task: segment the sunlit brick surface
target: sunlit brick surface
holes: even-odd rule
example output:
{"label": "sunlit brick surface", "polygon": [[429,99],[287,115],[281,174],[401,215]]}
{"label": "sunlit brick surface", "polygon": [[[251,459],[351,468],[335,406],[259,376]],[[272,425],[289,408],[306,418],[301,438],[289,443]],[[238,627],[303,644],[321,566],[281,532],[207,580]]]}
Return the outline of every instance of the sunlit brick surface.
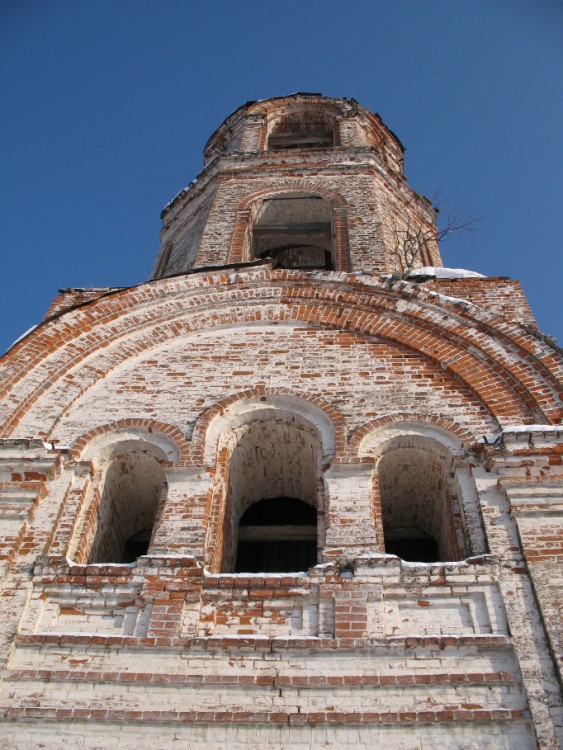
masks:
{"label": "sunlit brick surface", "polygon": [[[245,105],[224,122],[206,145],[204,172],[163,211],[162,243],[151,281],[129,289],[64,290],[54,301],[44,321],[3,358],[0,386],[0,748],[209,748],[396,748],[400,750],[555,750],[563,745],[563,713],[561,701],[563,496],[560,352],[540,333],[517,281],[474,276],[412,277],[398,266],[397,239],[406,231],[427,237],[413,267],[441,266],[430,203],[409,188],[402,173],[402,145],[380,120],[352,100],[296,95]],[[285,544],[311,540],[317,565],[280,569]],[[257,542],[271,569],[237,573],[237,555],[243,541]],[[279,504],[275,517],[244,526],[243,514],[263,500]],[[279,522],[287,498],[306,506],[307,525],[297,516]],[[419,548],[435,557],[421,562]],[[399,543],[402,558],[388,552]]]}

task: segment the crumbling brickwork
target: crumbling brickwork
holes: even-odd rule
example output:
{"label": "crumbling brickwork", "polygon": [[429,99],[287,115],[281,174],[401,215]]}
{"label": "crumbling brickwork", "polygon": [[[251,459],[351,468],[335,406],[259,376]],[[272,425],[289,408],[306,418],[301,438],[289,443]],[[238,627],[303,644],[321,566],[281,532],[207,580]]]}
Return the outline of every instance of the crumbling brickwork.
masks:
{"label": "crumbling brickwork", "polygon": [[[379,119],[352,100],[301,94],[241,106],[216,132],[206,146],[204,171],[163,212],[162,246],[151,280],[137,287],[62,291],[42,323],[3,357],[0,387],[0,748],[31,748],[190,747],[350,748],[392,746],[400,750],[553,750],[563,745],[561,590],[563,584],[561,356],[551,340],[541,335],[517,281],[451,273],[398,278],[397,241],[406,226],[435,232],[434,211],[404,182],[401,144]],[[422,245],[413,269],[442,267],[436,242]]]}

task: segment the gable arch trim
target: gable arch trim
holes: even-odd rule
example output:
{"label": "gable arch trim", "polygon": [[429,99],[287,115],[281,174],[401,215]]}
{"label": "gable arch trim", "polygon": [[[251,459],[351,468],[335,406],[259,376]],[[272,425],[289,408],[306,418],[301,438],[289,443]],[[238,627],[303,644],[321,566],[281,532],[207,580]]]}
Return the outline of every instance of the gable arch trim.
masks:
{"label": "gable arch trim", "polygon": [[299,195],[308,194],[312,196],[320,196],[330,202],[333,207],[346,208],[349,204],[341,194],[333,190],[328,189],[323,185],[317,185],[315,180],[302,178],[298,179],[292,178],[281,178],[277,183],[275,188],[266,188],[247,195],[239,201],[236,207],[237,211],[249,210],[258,202],[267,198],[285,197],[295,195]]}
{"label": "gable arch trim", "polygon": [[[226,277],[202,277],[214,285],[216,303],[212,328],[229,322],[257,321],[255,304],[278,305],[278,312],[270,308],[261,318],[268,321],[295,319],[317,325],[354,330],[361,335],[376,336],[405,345],[441,363],[483,400],[503,425],[530,418],[547,423],[557,418],[555,402],[544,384],[543,369],[547,369],[554,379],[556,362],[552,351],[551,359],[530,353],[530,345],[540,346],[530,335],[526,349],[521,342],[524,334],[513,326],[518,335],[511,338],[506,321],[501,339],[508,338],[512,351],[506,350],[505,364],[483,346],[483,333],[477,316],[463,315],[464,329],[458,333],[445,327],[439,333],[430,310],[425,313],[423,295],[419,293],[411,301],[417,310],[402,310],[402,323],[393,307],[393,298],[400,296],[385,288],[373,289],[359,283],[343,284],[336,294],[334,283],[317,289],[306,274],[293,271],[274,272],[261,270],[257,273],[227,272]],[[76,334],[56,349],[61,351],[70,346],[70,355],[56,371],[57,360],[50,343],[53,332],[36,332],[28,339],[33,352],[42,352],[32,356],[32,363],[26,356],[27,346],[14,351],[14,370],[4,389],[6,394],[42,364],[45,370],[40,382],[19,401],[4,425],[7,435],[14,431],[23,416],[46,391],[80,365],[86,351],[90,362],[98,349],[120,344],[120,340],[129,339],[121,355],[122,359],[135,355],[161,340],[178,334],[178,326],[182,324],[187,333],[196,327],[188,319],[196,315],[199,328],[206,313],[197,297],[203,282],[200,278],[185,277],[158,282],[160,294],[138,296],[145,290],[133,289],[127,305],[122,297],[120,306],[134,316],[138,306],[138,321],[131,320],[126,328],[113,325],[109,330],[104,324],[106,320],[116,321],[112,301],[100,300],[99,305],[108,308],[108,314],[100,318],[98,325],[83,333],[80,329],[80,312],[72,311],[69,315],[79,317],[74,326]],[[511,392],[509,377],[519,386],[511,399],[513,407],[494,401],[501,377],[504,381],[504,391]],[[516,399],[524,388],[532,409],[544,411],[540,420],[532,414],[516,413]],[[174,293],[160,317],[152,314],[162,292],[161,286],[171,286]],[[241,310],[234,287],[249,280],[253,282]],[[279,286],[277,295],[262,299],[260,289],[271,279]],[[439,359],[429,353],[429,336],[439,347]],[[508,360],[520,351],[523,359],[513,368]],[[87,390],[97,373],[93,372],[83,390]],[[233,296],[238,308],[232,310],[229,301]],[[73,322],[66,320],[65,335],[69,337],[69,326]],[[185,293],[193,295],[187,308]],[[47,337],[45,347],[40,347],[43,334]],[[147,335],[157,327],[158,336]],[[225,295],[222,303],[216,296],[221,293]],[[498,347],[500,341],[496,339],[490,346]],[[347,277],[341,273],[339,281],[344,282]],[[308,285],[302,288],[299,281],[306,281]],[[289,279],[292,283],[291,289],[285,284]],[[370,299],[362,301],[367,291]],[[223,279],[227,286],[221,290]],[[21,360],[21,371],[16,367]],[[477,370],[468,361],[473,360]]]}

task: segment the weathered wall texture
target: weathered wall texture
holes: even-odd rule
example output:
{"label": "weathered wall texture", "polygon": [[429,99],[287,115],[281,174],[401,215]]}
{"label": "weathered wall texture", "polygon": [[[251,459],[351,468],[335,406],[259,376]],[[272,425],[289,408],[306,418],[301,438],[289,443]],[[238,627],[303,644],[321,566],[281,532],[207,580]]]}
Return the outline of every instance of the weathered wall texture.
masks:
{"label": "weathered wall texture", "polygon": [[[205,173],[164,210],[163,243],[152,281],[130,289],[66,290],[55,300],[44,322],[3,357],[0,387],[0,748],[186,747],[395,747],[399,750],[551,750],[563,746],[562,674],[563,496],[560,355],[550,340],[541,336],[517,281],[480,278],[405,280],[390,276],[398,227],[433,227],[433,211],[403,182],[401,145],[380,120],[353,101],[298,95],[245,106],[230,116],[207,144]],[[259,567],[272,551],[312,538],[316,563],[307,570]],[[306,270],[254,257],[256,247],[273,247],[282,236],[281,258],[319,258],[328,241],[331,266]],[[239,552],[248,538],[261,549],[250,568],[239,566]],[[243,515],[264,501],[277,511],[244,527]],[[423,247],[415,266],[441,265],[436,245]],[[307,525],[297,515],[279,522],[288,500],[307,509]],[[305,201],[292,217],[291,203],[263,207],[265,196]],[[326,206],[333,212],[327,241]],[[264,234],[257,246],[255,222]]]}

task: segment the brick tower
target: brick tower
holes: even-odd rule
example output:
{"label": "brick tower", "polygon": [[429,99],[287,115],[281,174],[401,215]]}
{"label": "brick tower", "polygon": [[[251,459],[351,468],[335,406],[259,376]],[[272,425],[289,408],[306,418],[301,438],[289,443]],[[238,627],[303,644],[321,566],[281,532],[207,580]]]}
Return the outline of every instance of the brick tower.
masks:
{"label": "brick tower", "polygon": [[2,360],[0,440],[0,748],[137,748],[361,748],[499,750],[554,749],[562,746],[561,657],[563,489],[559,351],[539,332],[518,282],[442,267],[432,205],[409,187],[403,174],[403,147],[378,117],[351,100],[297,94],[243,105],[210,137],[201,174],[164,209],[161,248],[150,281],[132,288],[68,289],[55,299],[44,321],[10,350]]}

